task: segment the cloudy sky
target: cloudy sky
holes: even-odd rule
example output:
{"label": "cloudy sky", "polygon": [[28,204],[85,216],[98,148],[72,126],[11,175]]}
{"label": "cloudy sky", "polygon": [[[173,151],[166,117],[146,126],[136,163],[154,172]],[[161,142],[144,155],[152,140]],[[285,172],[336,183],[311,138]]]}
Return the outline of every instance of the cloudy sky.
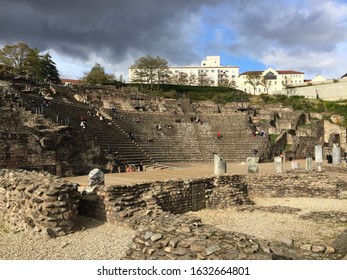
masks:
{"label": "cloudy sky", "polygon": [[149,54],[167,59],[170,65],[200,65],[200,61],[209,55],[221,55],[221,64],[239,66],[241,72],[264,69],[271,67],[280,70],[297,70],[306,72],[306,78],[312,78],[319,73],[328,78],[338,78],[347,72],[347,0],[185,0],[7,0],[0,0],[0,46],[25,42],[31,47],[50,52],[63,78],[80,78],[96,63],[100,63],[108,72],[127,77],[127,70],[138,57]]}

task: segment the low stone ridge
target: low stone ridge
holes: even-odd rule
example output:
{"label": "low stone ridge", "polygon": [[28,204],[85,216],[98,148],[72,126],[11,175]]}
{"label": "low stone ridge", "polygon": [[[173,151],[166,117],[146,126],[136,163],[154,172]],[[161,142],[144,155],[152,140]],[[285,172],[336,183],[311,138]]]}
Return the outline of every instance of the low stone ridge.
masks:
{"label": "low stone ridge", "polygon": [[309,219],[322,222],[327,222],[342,223],[346,223],[347,225],[347,212],[331,211],[321,211],[317,212],[312,212],[298,216],[302,219]]}
{"label": "low stone ridge", "polygon": [[324,170],[330,171],[330,172],[347,173],[347,167],[346,165],[342,165],[330,164],[331,165],[326,165],[324,166]]}
{"label": "low stone ridge", "polygon": [[244,259],[251,260],[292,259],[340,259],[345,255],[340,252],[336,252],[332,247],[313,244],[304,244],[291,240],[284,240],[281,242],[274,242],[263,240],[259,240],[251,236],[234,232],[228,232],[217,229],[209,225],[202,224],[200,219],[187,214],[177,215],[166,213],[143,213],[138,212],[136,223],[134,219],[132,226],[138,231],[124,259],[137,260],[189,260],[193,259],[204,260],[240,260]]}
{"label": "low stone ridge", "polygon": [[64,235],[74,232],[75,221],[78,211],[79,192],[76,184],[64,181],[46,173],[31,172],[20,170],[16,170],[0,169],[0,218],[2,218],[5,226],[11,230],[18,231],[24,230],[31,232],[38,232],[46,236],[53,237]]}
{"label": "low stone ridge", "polygon": [[267,206],[269,207],[261,206],[245,206],[237,207],[237,210],[240,211],[248,211],[246,212],[260,211],[267,212],[285,214],[293,214],[298,212],[302,210],[299,208],[290,207],[286,206],[279,206],[275,205],[277,206]]}

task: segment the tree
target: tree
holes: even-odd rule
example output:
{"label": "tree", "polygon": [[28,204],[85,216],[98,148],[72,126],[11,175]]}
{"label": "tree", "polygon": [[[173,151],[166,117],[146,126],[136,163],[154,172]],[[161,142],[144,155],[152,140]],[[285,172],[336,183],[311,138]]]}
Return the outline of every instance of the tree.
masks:
{"label": "tree", "polygon": [[261,81],[260,82],[261,85],[264,86],[265,89],[267,94],[269,93],[269,90],[271,86],[271,80],[267,79],[266,77],[262,77]]}
{"label": "tree", "polygon": [[173,76],[173,80],[174,84],[181,85],[187,85],[189,82],[189,78],[187,73],[183,72],[180,72],[178,73]]}
{"label": "tree", "polygon": [[44,79],[42,71],[42,67],[41,60],[40,51],[37,49],[30,49],[26,58],[24,68],[25,73],[33,77],[33,79],[40,81],[43,81]]}
{"label": "tree", "polygon": [[211,82],[212,83],[210,76],[209,78],[206,73],[200,73],[198,77],[198,85],[201,86],[211,86]]}
{"label": "tree", "polygon": [[116,77],[112,74],[106,74],[104,68],[98,63],[96,63],[89,73],[85,73],[85,76],[82,78],[89,84],[95,85],[98,84],[109,84],[114,82],[115,78]]}
{"label": "tree", "polygon": [[197,81],[197,75],[193,73],[190,73],[189,78],[189,85],[196,85]]}
{"label": "tree", "polygon": [[58,71],[49,53],[41,55],[39,49],[32,49],[24,43],[19,43],[15,45],[5,45],[0,51],[0,62],[3,66],[4,70],[5,69],[14,75],[29,75],[33,79],[40,82],[48,82],[60,83],[60,76]]}
{"label": "tree", "polygon": [[150,85],[151,92],[153,90],[153,86],[156,82],[159,86],[165,76],[168,69],[168,64],[166,60],[158,56],[154,57],[147,55],[137,59],[131,68],[133,69],[133,80],[141,83],[141,88],[143,83],[143,82]]}
{"label": "tree", "polygon": [[253,89],[253,93],[255,94],[256,92],[257,86],[261,84],[261,74],[262,73],[254,71],[256,72],[249,72],[246,77],[246,83],[250,84],[251,85]]}
{"label": "tree", "polygon": [[27,57],[30,51],[30,50],[29,46],[24,43],[21,42],[15,45],[5,45],[0,51],[0,63],[4,65],[5,68],[9,69],[10,72],[15,75],[20,75],[25,74],[24,70]]}
{"label": "tree", "polygon": [[56,83],[61,83],[60,76],[55,64],[52,59],[48,51],[46,54],[42,55],[40,60],[41,68],[41,76],[40,78],[44,80],[42,81]]}

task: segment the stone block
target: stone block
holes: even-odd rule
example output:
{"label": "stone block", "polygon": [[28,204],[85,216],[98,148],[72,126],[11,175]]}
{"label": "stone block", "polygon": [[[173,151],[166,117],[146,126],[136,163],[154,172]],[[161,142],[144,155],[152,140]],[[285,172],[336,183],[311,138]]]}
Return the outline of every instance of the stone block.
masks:
{"label": "stone block", "polygon": [[257,174],[259,172],[259,168],[258,164],[259,160],[259,157],[247,157],[247,169],[248,173],[252,173]]}

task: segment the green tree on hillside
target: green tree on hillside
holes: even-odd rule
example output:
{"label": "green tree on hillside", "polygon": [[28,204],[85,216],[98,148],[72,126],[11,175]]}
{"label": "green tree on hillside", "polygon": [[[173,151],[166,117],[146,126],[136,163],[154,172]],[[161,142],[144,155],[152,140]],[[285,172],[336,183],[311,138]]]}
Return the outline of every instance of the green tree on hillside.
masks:
{"label": "green tree on hillside", "polygon": [[109,84],[114,82],[115,78],[116,77],[112,74],[107,74],[102,66],[98,63],[96,63],[93,67],[90,72],[84,74],[86,75],[82,79],[86,81],[86,83],[93,85],[100,84]]}
{"label": "green tree on hillside", "polygon": [[45,79],[41,76],[43,75],[42,70],[41,60],[40,51],[37,49],[30,49],[27,56],[25,61],[24,72],[27,74],[29,74],[36,79],[40,81],[42,81]]}
{"label": "green tree on hillside", "polygon": [[56,84],[61,83],[60,75],[53,60],[48,52],[42,55],[40,54],[39,50],[35,49],[30,49],[30,50],[26,59],[25,68],[25,72],[32,76],[36,81],[48,83],[54,83]]}
{"label": "green tree on hillside", "polygon": [[29,75],[33,79],[40,82],[47,82],[60,83],[60,76],[58,71],[49,53],[41,55],[39,49],[31,49],[27,44],[23,43],[19,43],[15,45],[5,45],[0,51],[0,63],[3,69],[8,71],[14,75]]}
{"label": "green tree on hillside", "polygon": [[159,89],[159,85],[164,82],[168,68],[168,64],[166,60],[158,56],[154,57],[148,55],[138,58],[135,62],[131,67],[133,70],[133,77],[134,81],[139,82],[142,88],[143,83],[151,85],[150,86],[151,91],[153,91],[153,84],[157,83]]}
{"label": "green tree on hillside", "polygon": [[24,71],[27,58],[30,51],[30,49],[28,45],[24,43],[21,42],[15,45],[5,45],[0,51],[0,63],[4,65],[4,67],[8,69],[12,74],[17,75],[21,75],[26,74]]}
{"label": "green tree on hillside", "polygon": [[60,76],[55,64],[50,55],[49,52],[46,53],[40,56],[41,76],[40,78],[44,81],[46,82],[61,83]]}

